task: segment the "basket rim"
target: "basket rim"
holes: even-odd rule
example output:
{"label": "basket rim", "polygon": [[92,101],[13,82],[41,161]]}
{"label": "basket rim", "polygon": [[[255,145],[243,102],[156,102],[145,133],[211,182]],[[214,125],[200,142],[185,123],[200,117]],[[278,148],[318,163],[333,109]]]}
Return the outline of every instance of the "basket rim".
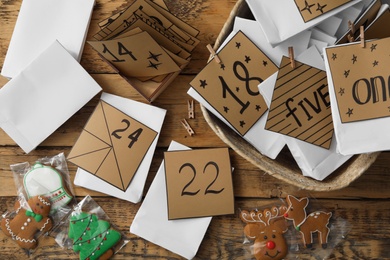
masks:
{"label": "basket rim", "polygon": [[[272,176],[287,183],[303,189],[314,191],[328,191],[341,189],[347,186],[358,178],[374,163],[380,152],[360,154],[352,156],[344,165],[349,164],[342,173],[340,168],[321,181],[319,181],[309,177],[303,176],[302,172],[297,172],[283,166],[275,160],[273,160],[263,155],[256,149],[216,117],[209,112],[201,103],[200,105],[202,113],[206,121],[219,138],[242,157],[263,171]],[[238,0],[230,14],[215,42],[214,47],[216,51],[232,30],[235,17],[238,15],[243,18],[249,10],[245,0]],[[248,149],[244,151],[237,143],[236,140],[241,141]]]}

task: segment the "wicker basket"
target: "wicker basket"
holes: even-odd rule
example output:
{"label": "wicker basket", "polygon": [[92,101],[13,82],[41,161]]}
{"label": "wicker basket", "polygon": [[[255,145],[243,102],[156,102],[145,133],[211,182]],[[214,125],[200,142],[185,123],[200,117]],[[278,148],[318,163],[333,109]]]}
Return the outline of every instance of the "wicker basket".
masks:
{"label": "wicker basket", "polygon": [[[327,191],[340,189],[347,186],[353,181],[363,174],[375,160],[381,152],[363,154],[354,156],[323,181],[317,181],[311,178],[304,177],[288,149],[283,149],[279,156],[274,160],[268,158],[260,153],[251,145],[242,138],[235,132],[207,110],[204,106],[200,107],[207,122],[216,134],[228,145],[240,155],[263,171],[279,179],[303,189],[317,191]],[[216,41],[214,49],[217,49],[232,30],[235,17],[237,16],[249,18],[253,17],[245,0],[238,0]]]}

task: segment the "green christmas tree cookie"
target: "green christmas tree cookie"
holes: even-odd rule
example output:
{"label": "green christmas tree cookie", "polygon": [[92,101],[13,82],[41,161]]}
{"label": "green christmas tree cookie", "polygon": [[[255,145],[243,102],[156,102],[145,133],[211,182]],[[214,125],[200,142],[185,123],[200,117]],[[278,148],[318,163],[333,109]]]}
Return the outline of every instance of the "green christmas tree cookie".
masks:
{"label": "green christmas tree cookie", "polygon": [[99,257],[104,256],[101,258],[108,259],[114,252],[110,249],[119,242],[121,238],[121,234],[117,231],[110,228],[110,223],[106,221],[98,219],[96,215],[83,212],[79,214],[70,217],[69,238],[73,239],[73,250],[76,252],[80,252],[80,259],[87,260],[99,259]]}

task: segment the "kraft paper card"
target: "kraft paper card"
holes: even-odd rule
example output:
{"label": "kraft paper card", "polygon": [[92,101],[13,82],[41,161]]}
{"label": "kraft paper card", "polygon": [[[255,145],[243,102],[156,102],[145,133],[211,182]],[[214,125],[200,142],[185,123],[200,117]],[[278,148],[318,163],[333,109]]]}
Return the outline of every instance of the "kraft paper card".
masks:
{"label": "kraft paper card", "polygon": [[84,45],[95,0],[23,0],[4,62],[1,73],[4,77],[13,78],[20,72],[57,39],[61,44],[70,54],[75,60],[80,60]]}
{"label": "kraft paper card", "polygon": [[101,91],[101,87],[94,80],[83,68],[64,48],[59,42],[55,41],[19,74],[11,80],[0,89],[0,126],[27,154],[31,151],[48,137],[59,127],[88,102],[92,98]]}
{"label": "kraft paper card", "polygon": [[[337,140],[333,137],[330,148],[326,149],[300,140],[295,138],[283,135],[284,138],[290,151],[302,172],[304,176],[312,177],[317,180],[323,180],[339,167],[347,161],[351,156],[340,155],[337,151]],[[318,52],[314,46],[296,58],[298,62],[304,63],[322,70],[324,67],[324,63],[319,52]],[[270,105],[276,81],[278,74],[276,73],[259,85],[260,91],[267,103],[267,105]]]}
{"label": "kraft paper card", "polygon": [[328,149],[331,144],[333,133],[333,125],[332,121],[326,72],[306,64],[296,61],[296,67],[292,68],[290,59],[287,57],[283,57],[278,74],[266,125],[266,129],[271,131],[290,136],[315,145]]}
{"label": "kraft paper card", "polygon": [[129,116],[104,101],[100,101],[89,119],[82,132],[69,154],[67,160],[123,191],[127,189],[131,181],[146,153],[156,136],[156,132]]}
{"label": "kraft paper card", "polygon": [[354,0],[344,4],[307,22],[303,20],[300,12],[297,8],[295,1],[287,0],[259,1],[257,0],[246,0],[254,16],[261,26],[270,44],[275,45],[297,34],[314,26],[330,17],[335,15],[361,1],[362,0]]}
{"label": "kraft paper card", "polygon": [[[364,36],[366,40],[373,39],[380,39],[388,37],[390,37],[390,33],[389,30],[383,29],[386,28],[390,23],[390,12],[389,5],[385,4],[384,3],[379,11],[377,16],[374,21],[370,24],[369,24],[365,30]],[[359,40],[360,38],[361,37],[356,38]]]}
{"label": "kraft paper card", "polygon": [[390,45],[390,38],[371,41],[366,43],[366,47],[362,48],[359,44],[346,45],[338,47],[328,48],[326,51],[327,59],[329,63],[330,72],[332,75],[333,85],[336,96],[340,118],[342,123],[353,122],[390,116],[387,99],[389,98],[388,83],[390,60],[388,48]]}
{"label": "kraft paper card", "polygon": [[[167,194],[164,161],[159,168],[155,177],[130,227],[130,232],[185,258],[190,259],[194,258],[202,241],[204,236],[211,221],[212,217],[187,218],[187,219],[168,220],[168,215]],[[176,142],[172,141],[167,151],[188,150],[189,148]]]}
{"label": "kraft paper card", "polygon": [[304,21],[307,22],[324,14],[351,1],[352,0],[294,0],[295,3]]}
{"label": "kraft paper card", "polygon": [[[390,122],[388,106],[384,106],[388,98],[388,83],[389,71],[378,65],[388,65],[389,53],[384,50],[389,44],[389,38],[378,40],[366,41],[366,47],[362,48],[359,43],[355,43],[331,47],[326,48],[325,62],[328,78],[330,99],[336,139],[338,143],[337,149],[342,154],[347,155],[381,151],[390,149],[390,139],[387,137],[390,130]],[[341,64],[346,64],[341,59],[349,59],[349,68],[345,68],[337,73],[334,66],[335,60],[340,59]],[[356,77],[356,71],[354,65],[359,65],[363,68],[360,77]],[[338,80],[332,77],[342,78],[337,74],[341,74],[345,83],[339,84]],[[345,105],[338,103],[344,99],[351,103]],[[374,108],[374,111],[363,111],[363,107],[367,109]],[[339,51],[342,49],[348,52],[342,55]],[[376,52],[383,53],[380,57]],[[355,77],[355,81],[349,78]]]}
{"label": "kraft paper card", "polygon": [[[124,10],[121,11],[103,20],[98,23],[99,27],[101,27],[102,28],[107,26],[120,17],[124,12]],[[163,0],[153,0],[153,2],[167,10],[168,10],[168,8],[166,4]]]}
{"label": "kraft paper card", "polygon": [[203,149],[187,151],[164,152],[165,171],[167,186],[168,208],[168,219],[175,219],[221,215],[230,214],[234,214],[234,199],[232,179],[232,168],[230,162],[229,152],[227,148],[217,148],[213,149]]}
{"label": "kraft paper card", "polygon": [[[111,176],[108,180],[102,179],[99,175],[81,168],[78,168],[73,184],[97,191],[125,200],[136,203],[141,200],[145,183],[157,143],[158,137],[166,114],[166,110],[162,109],[146,104],[110,94],[103,93],[101,97],[102,102],[107,104],[114,114],[121,114],[120,120],[116,129],[109,129],[110,135],[107,137],[107,126],[103,125],[95,134],[104,135],[105,130],[106,138],[112,140],[112,146],[107,140],[108,144],[102,143],[110,148],[101,149],[112,158],[114,152],[117,159],[118,165],[110,163],[105,165],[111,165],[110,171],[110,175],[118,174],[119,171],[126,176],[123,180],[124,184],[121,186],[121,181],[117,187],[109,182],[115,176]],[[145,148],[144,134],[149,136],[150,131],[157,134],[154,138],[149,146]],[[96,158],[91,163],[91,165],[105,162]],[[93,151],[94,148],[90,146],[79,148],[81,149]],[[124,154],[118,154],[117,148],[126,150]],[[109,121],[108,126],[112,125],[111,120],[117,117],[106,117]],[[140,155],[134,154],[137,151],[142,153],[142,161],[139,161]],[[104,119],[104,118],[97,118],[96,125]],[[86,135],[86,131],[91,129],[87,128],[83,131]],[[138,121],[139,127],[133,124]],[[124,118],[130,123],[129,127],[127,121],[122,121]],[[99,173],[103,169],[98,169]],[[131,180],[130,175],[134,175]],[[126,185],[130,180],[130,185]],[[109,157],[104,160],[110,160]],[[103,163],[100,168],[104,167]],[[142,148],[136,146],[144,146]],[[122,187],[126,187],[123,191]],[[143,129],[142,132],[138,129]],[[118,157],[123,155],[124,157]],[[135,168],[136,172],[133,172]]]}
{"label": "kraft paper card", "polygon": [[218,56],[222,61],[221,65],[213,60],[207,64],[205,68],[190,82],[191,87],[193,88],[232,125],[237,132],[243,135],[254,125],[267,109],[266,105],[257,88],[262,81],[277,71],[276,65],[248,38],[240,31],[218,52]]}
{"label": "kraft paper card", "polygon": [[126,77],[152,77],[171,73],[181,70],[175,62],[151,36],[146,32],[142,32],[125,38],[103,41],[99,41],[89,42],[95,50],[99,52],[105,59],[109,61]]}
{"label": "kraft paper card", "polygon": [[[183,31],[188,33],[189,38],[195,38],[199,33],[199,31],[190,26],[176,17],[167,10],[152,2],[147,0],[136,0],[121,14],[121,19],[117,19],[112,22],[105,27],[93,37],[97,40],[103,40],[111,38],[125,31],[132,22],[134,14],[137,10],[141,10],[149,16],[153,17],[153,21],[149,21],[152,23],[158,23],[164,27],[168,32],[173,33],[177,35],[184,35]],[[189,45],[190,44],[195,42],[188,41]]]}

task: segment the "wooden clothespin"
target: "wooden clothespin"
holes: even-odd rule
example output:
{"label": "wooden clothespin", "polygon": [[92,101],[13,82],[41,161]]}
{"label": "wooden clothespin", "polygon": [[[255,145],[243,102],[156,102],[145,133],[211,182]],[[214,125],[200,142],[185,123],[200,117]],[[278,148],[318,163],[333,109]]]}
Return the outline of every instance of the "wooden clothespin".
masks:
{"label": "wooden clothespin", "polygon": [[194,102],[192,99],[191,101],[187,100],[188,110],[188,117],[189,119],[193,119],[195,118],[194,111]]}
{"label": "wooden clothespin", "polygon": [[206,46],[208,50],[216,62],[219,64],[222,62],[214,50],[210,44],[209,44]]}
{"label": "wooden clothespin", "polygon": [[351,42],[349,43],[354,42],[354,37],[349,34],[347,35],[348,41],[349,42]]}
{"label": "wooden clothespin", "polygon": [[294,55],[294,51],[292,46],[288,47],[289,56],[291,64],[291,66],[294,70],[296,66],[295,61]]}
{"label": "wooden clothespin", "polygon": [[354,23],[349,20],[348,23],[348,28],[349,28],[352,35],[356,34],[355,33],[355,27]]}
{"label": "wooden clothespin", "polygon": [[185,129],[186,129],[190,136],[194,135],[195,133],[191,127],[185,119],[181,120],[181,122]]}
{"label": "wooden clothespin", "polygon": [[360,42],[362,48],[365,48],[365,41],[364,30],[364,26],[360,26],[360,40],[361,44]]}

